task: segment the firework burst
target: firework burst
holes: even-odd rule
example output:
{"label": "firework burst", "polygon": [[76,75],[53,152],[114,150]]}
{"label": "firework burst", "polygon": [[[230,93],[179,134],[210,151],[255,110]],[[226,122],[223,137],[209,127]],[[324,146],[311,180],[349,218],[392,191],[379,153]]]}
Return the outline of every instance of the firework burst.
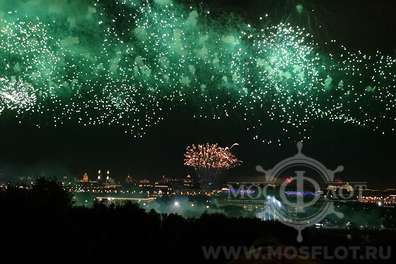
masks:
{"label": "firework burst", "polygon": [[242,162],[231,152],[231,148],[227,147],[221,147],[217,144],[213,144],[205,143],[207,144],[192,145],[187,147],[185,155],[184,165],[192,167],[196,169],[202,169],[225,170],[230,169],[237,166]]}
{"label": "firework burst", "polygon": [[[358,51],[351,51],[333,40],[325,44],[325,49],[319,48],[318,41],[304,29],[288,23],[271,24],[267,22],[255,27],[237,19],[222,24],[206,10],[201,10],[175,3],[171,0],[139,0],[117,1],[110,5],[107,1],[59,1],[44,12],[32,1],[14,0],[14,10],[0,6],[0,113],[9,112],[22,120],[27,118],[38,125],[62,125],[66,122],[83,126],[117,126],[136,138],[143,137],[150,128],[165,120],[174,109],[189,106],[192,118],[212,120],[238,120],[253,140],[277,144],[310,138],[314,124],[320,121],[357,126],[383,134],[394,133],[396,125],[396,58],[379,52],[370,56]],[[276,129],[275,138],[269,137],[268,127]]]}

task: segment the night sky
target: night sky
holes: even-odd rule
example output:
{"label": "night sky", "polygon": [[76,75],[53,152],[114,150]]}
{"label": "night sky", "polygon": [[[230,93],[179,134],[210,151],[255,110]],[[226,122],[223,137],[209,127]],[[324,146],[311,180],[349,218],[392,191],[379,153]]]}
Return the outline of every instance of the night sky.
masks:
{"label": "night sky", "polygon": [[[157,178],[162,175],[181,177],[192,171],[183,165],[183,154],[187,145],[209,142],[229,146],[236,142],[240,144],[232,151],[245,163],[226,173],[228,178],[255,177],[255,165],[260,164],[265,168],[270,168],[281,159],[292,155],[297,151],[295,146],[301,128],[309,128],[308,137],[304,141],[304,153],[319,160],[332,169],[343,164],[346,170],[339,177],[348,181],[367,181],[370,186],[388,187],[394,185],[395,174],[394,170],[396,142],[394,133],[381,133],[394,128],[395,109],[386,112],[387,117],[380,121],[380,128],[376,131],[371,127],[341,122],[331,122],[326,118],[310,118],[308,123],[287,133],[280,132],[281,125],[264,119],[260,121],[260,128],[257,133],[261,139],[282,139],[282,145],[254,140],[254,135],[245,128],[255,126],[254,117],[263,115],[255,108],[255,115],[250,116],[248,125],[236,109],[228,118],[210,119],[191,118],[198,113],[195,93],[183,90],[187,103],[178,104],[176,99],[160,102],[170,109],[162,113],[163,120],[145,130],[145,134],[134,139],[133,134],[124,123],[108,125],[104,123],[85,126],[73,121],[76,117],[55,128],[47,111],[39,115],[37,110],[15,109],[8,106],[4,98],[0,100],[7,108],[0,115],[0,181],[28,175],[66,175],[78,177],[86,171],[93,176],[98,169],[111,170],[114,178],[123,179],[128,173],[139,178]],[[230,19],[243,21],[255,27],[260,25],[258,17],[268,14],[267,25],[276,25],[287,22],[306,29],[319,45],[315,48],[327,54],[331,52],[324,43],[335,39],[353,51],[361,50],[365,54],[374,56],[377,50],[388,56],[396,58],[396,21],[394,17],[396,6],[389,1],[333,0],[320,1],[264,0],[223,0],[216,1],[176,1],[183,6],[193,5],[197,10],[211,10],[211,20],[221,25]],[[352,112],[357,119],[361,119],[366,110],[370,116],[379,117],[385,114],[381,111],[362,108]],[[111,7],[111,0],[105,5],[99,5],[107,17],[113,17],[117,10]],[[12,1],[7,0],[5,4],[0,4],[0,14],[5,14],[13,9]],[[9,77],[15,74],[0,68],[0,77]],[[131,117],[126,123],[140,122],[145,118],[139,115],[138,119]],[[120,22],[115,28],[120,32],[124,32],[126,25]],[[387,89],[396,96],[394,81]],[[305,11],[297,13],[295,7],[301,3]],[[156,93],[156,101],[169,95]],[[63,15],[55,12],[47,15],[52,18]],[[49,5],[47,1],[37,1],[39,6]],[[112,110],[102,109],[95,117]],[[394,75],[396,68],[394,64],[390,70]],[[1,56],[7,59],[6,51],[2,51]],[[22,5],[15,5],[16,9],[23,10]],[[40,82],[33,80],[33,85],[39,86]],[[59,5],[67,5],[65,1],[59,1]],[[342,109],[349,109],[346,101]],[[146,96],[142,93],[136,93],[137,97]],[[221,102],[208,101],[208,105]],[[248,103],[240,103],[244,108]],[[83,98],[90,97],[88,92]],[[314,8],[314,12],[305,12]]]}

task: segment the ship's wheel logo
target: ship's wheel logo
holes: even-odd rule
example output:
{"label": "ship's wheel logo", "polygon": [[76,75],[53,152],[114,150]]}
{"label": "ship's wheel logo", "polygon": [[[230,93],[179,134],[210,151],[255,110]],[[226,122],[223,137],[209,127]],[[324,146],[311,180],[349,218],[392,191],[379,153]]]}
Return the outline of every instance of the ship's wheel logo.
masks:
{"label": "ship's wheel logo", "polygon": [[[302,149],[303,145],[302,142],[297,142],[297,154],[278,163],[271,169],[265,170],[260,166],[255,166],[258,172],[264,173],[266,182],[276,187],[272,199],[279,199],[283,206],[274,206],[271,209],[275,218],[285,224],[294,228],[298,231],[297,241],[302,242],[302,231],[306,228],[322,222],[328,215],[333,214],[342,219],[343,214],[335,210],[334,202],[323,198],[323,194],[322,190],[326,189],[330,182],[334,182],[334,177],[336,173],[343,171],[343,166],[339,166],[334,170],[329,170],[320,162],[303,154]],[[266,204],[271,207],[271,202]]]}

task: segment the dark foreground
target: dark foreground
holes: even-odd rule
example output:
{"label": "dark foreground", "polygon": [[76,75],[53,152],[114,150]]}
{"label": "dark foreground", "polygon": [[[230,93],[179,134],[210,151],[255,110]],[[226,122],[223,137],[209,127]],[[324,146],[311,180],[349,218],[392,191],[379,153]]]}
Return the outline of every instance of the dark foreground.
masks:
{"label": "dark foreground", "polygon": [[[76,262],[87,261],[107,261],[112,264],[121,261],[131,263],[150,263],[155,260],[173,263],[202,263],[207,262],[230,263],[330,263],[336,261],[342,263],[350,262],[359,263],[363,261],[370,262],[393,262],[395,251],[393,246],[396,240],[396,232],[387,230],[377,231],[357,230],[330,230],[316,229],[304,230],[304,243],[296,243],[296,231],[279,223],[262,222],[258,219],[228,218],[222,215],[204,215],[198,219],[188,219],[175,215],[160,215],[153,211],[148,213],[131,203],[121,207],[109,207],[99,204],[91,208],[80,208],[72,207],[71,196],[55,183],[42,181],[31,190],[9,188],[0,192],[1,232],[0,238],[1,242],[0,253],[3,260],[10,256],[12,260],[42,260],[46,259],[56,262],[64,260]],[[357,249],[356,255],[350,253],[345,256],[343,250],[334,256],[334,250],[340,247]],[[301,248],[309,251],[313,249],[321,250],[322,254],[313,259],[311,255],[305,255]],[[367,246],[378,253],[366,254]],[[274,254],[267,252],[273,250],[281,250]],[[384,249],[382,256],[377,251]],[[324,250],[329,255],[323,255]]]}

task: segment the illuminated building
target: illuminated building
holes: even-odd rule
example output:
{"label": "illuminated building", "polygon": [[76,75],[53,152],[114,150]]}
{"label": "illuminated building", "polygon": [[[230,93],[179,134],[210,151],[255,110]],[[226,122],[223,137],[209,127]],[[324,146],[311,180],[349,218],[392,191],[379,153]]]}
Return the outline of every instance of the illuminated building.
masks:
{"label": "illuminated building", "polygon": [[154,185],[153,184],[150,180],[146,179],[143,179],[139,181],[139,188],[144,188],[142,189],[149,188],[153,188]]}
{"label": "illuminated building", "polygon": [[102,181],[103,179],[100,168],[98,171],[98,175],[97,178],[98,182]]}
{"label": "illuminated building", "polygon": [[83,176],[82,181],[84,183],[88,183],[89,181],[89,177],[87,173],[85,172]]}
{"label": "illuminated building", "polygon": [[194,187],[193,180],[191,176],[192,175],[187,175],[185,179],[184,177],[183,184],[184,188],[187,189],[192,189]]}

